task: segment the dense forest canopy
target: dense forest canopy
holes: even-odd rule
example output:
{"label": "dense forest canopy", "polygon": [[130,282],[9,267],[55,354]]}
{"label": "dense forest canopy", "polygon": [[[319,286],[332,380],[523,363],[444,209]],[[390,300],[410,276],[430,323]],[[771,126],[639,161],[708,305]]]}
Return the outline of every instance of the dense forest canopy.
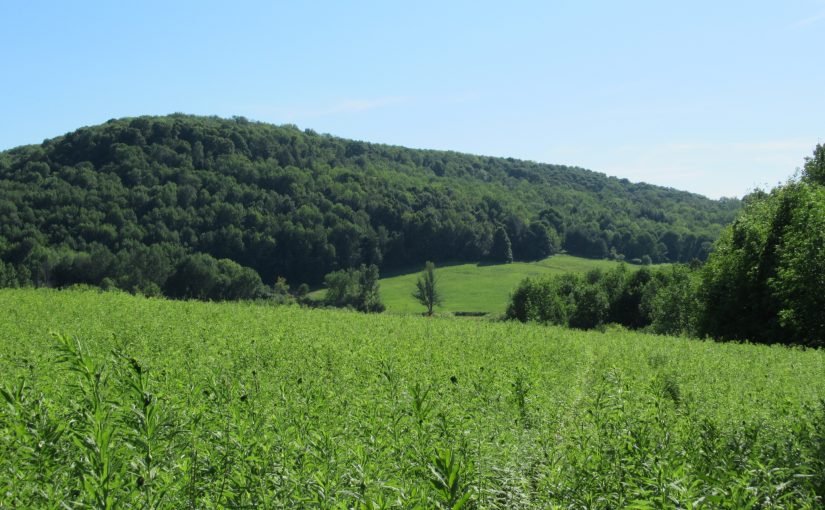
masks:
{"label": "dense forest canopy", "polygon": [[[348,140],[287,127],[244,120],[176,115],[158,117],[124,118],[0,153],[0,284],[64,285],[86,283],[175,296],[217,298],[257,295],[282,276],[291,284],[319,284],[328,272],[372,263],[383,269],[423,264],[426,260],[476,261],[498,257],[497,238],[509,241],[513,259],[540,259],[561,249],[576,255],[659,262],[704,259],[724,224],[732,220],[741,203],[733,199],[711,200],[695,194],[615,178],[579,168],[431,150],[417,150]],[[196,289],[185,275],[209,275],[210,289]]]}

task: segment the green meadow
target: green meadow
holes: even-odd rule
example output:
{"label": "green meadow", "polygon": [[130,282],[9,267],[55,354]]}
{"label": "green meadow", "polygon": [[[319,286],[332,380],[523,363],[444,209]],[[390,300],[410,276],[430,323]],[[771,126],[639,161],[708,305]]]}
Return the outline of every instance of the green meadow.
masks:
{"label": "green meadow", "polygon": [[610,329],[604,334],[528,324],[349,312],[262,304],[169,301],[94,290],[0,290],[0,508],[503,508],[821,508],[825,489],[825,353],[820,350],[691,340]]}
{"label": "green meadow", "polygon": [[[443,294],[444,304],[434,309],[438,312],[473,312],[489,314],[500,314],[505,312],[511,293],[520,281],[527,277],[576,272],[582,273],[594,269],[608,269],[614,267],[618,262],[588,259],[566,255],[556,255],[537,262],[516,262],[508,264],[482,264],[474,263],[437,266],[438,289]],[[424,308],[411,296],[422,268],[409,268],[409,270],[398,274],[386,276],[380,280],[380,293],[382,301],[391,313],[408,313],[423,312]],[[322,297],[324,290],[313,292],[314,297]]]}

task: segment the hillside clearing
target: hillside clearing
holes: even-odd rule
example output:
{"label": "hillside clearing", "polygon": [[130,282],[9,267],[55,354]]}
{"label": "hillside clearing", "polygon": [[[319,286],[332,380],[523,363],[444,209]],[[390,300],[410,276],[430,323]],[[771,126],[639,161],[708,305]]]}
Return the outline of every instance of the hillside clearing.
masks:
{"label": "hillside clearing", "polygon": [[[583,273],[593,269],[607,270],[616,266],[617,262],[584,258],[567,255],[556,255],[540,261],[532,262],[516,262],[508,264],[492,264],[474,263],[437,266],[438,289],[444,294],[444,304],[435,308],[436,312],[476,312],[488,314],[504,314],[511,293],[522,279],[530,277],[569,273]],[[419,313],[425,309],[411,296],[421,270],[417,268],[410,268],[409,272],[403,272],[382,278],[380,282],[380,293],[382,301],[390,313]],[[324,291],[320,290],[312,294],[315,298],[322,298]],[[632,268],[641,266],[628,265]]]}

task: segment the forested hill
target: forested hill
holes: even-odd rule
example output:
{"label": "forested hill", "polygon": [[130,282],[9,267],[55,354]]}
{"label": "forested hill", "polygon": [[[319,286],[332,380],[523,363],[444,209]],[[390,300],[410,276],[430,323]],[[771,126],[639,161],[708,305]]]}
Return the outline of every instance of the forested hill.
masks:
{"label": "forested hill", "polygon": [[582,256],[681,261],[705,257],[723,224],[730,222],[740,205],[738,200],[715,201],[695,194],[619,179],[579,168],[439,151],[418,150],[347,140],[306,130],[235,119],[175,115],[120,119],[0,153],[0,279],[56,286],[78,283],[113,285],[130,290],[186,295],[187,276],[214,272],[219,277],[256,280],[257,274],[269,285],[282,275],[292,284],[320,282],[326,272],[372,262],[387,270],[431,260],[475,261],[508,258],[507,244],[516,259],[539,259],[560,249]]}

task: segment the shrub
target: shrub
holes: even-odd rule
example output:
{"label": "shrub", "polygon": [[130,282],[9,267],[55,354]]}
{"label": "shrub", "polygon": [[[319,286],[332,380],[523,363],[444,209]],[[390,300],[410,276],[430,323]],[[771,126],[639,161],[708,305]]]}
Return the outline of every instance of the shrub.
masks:
{"label": "shrub", "polygon": [[330,273],[325,276],[325,284],[327,291],[324,302],[327,306],[346,308],[353,308],[359,311],[368,313],[384,311],[385,307],[380,300],[378,279],[379,273],[376,265],[367,266],[362,264],[358,269],[351,268]]}

